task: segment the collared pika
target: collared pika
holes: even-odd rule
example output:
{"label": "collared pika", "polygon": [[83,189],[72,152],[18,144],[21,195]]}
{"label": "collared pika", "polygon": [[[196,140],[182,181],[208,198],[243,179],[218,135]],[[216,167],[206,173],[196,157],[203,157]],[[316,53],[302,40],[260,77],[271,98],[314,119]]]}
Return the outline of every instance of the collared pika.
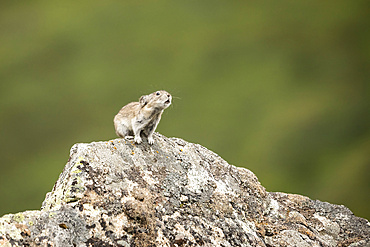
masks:
{"label": "collared pika", "polygon": [[148,95],[144,95],[140,97],[139,102],[132,102],[124,106],[118,113],[114,118],[114,123],[116,134],[121,137],[130,136],[134,136],[134,141],[139,144],[142,142],[141,133],[142,131],[147,137],[149,145],[154,143],[153,134],[161,118],[161,116],[164,110],[171,105],[172,96],[168,92],[161,90],[162,91],[157,91]]}

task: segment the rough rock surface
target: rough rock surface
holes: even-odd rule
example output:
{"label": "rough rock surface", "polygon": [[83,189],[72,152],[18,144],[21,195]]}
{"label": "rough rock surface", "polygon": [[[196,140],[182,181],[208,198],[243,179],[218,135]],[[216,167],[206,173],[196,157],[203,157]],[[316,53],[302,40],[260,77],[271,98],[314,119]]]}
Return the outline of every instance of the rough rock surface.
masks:
{"label": "rough rock surface", "polygon": [[230,165],[216,154],[201,146],[175,138],[167,138],[159,134],[155,134],[155,144],[150,146],[145,142],[140,145],[121,139],[104,142],[95,142],[88,144],[77,144],[72,147],[69,160],[51,192],[47,194],[40,211],[30,211],[6,215],[0,218],[0,246],[7,246],[183,246],[308,246],[348,246],[353,247],[370,246],[370,225],[367,220],[354,216],[350,210],[345,207],[314,200],[299,195],[267,192],[251,171]]}

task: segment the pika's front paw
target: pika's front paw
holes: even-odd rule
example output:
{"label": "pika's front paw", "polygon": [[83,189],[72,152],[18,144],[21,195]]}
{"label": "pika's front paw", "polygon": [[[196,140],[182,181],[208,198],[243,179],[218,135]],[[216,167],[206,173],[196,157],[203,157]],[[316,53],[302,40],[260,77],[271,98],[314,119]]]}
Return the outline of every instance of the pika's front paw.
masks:
{"label": "pika's front paw", "polygon": [[142,142],[142,138],[139,136],[135,136],[134,141],[138,144],[140,144]]}
{"label": "pika's front paw", "polygon": [[148,137],[148,142],[151,146],[152,145],[154,144],[154,140],[153,137]]}

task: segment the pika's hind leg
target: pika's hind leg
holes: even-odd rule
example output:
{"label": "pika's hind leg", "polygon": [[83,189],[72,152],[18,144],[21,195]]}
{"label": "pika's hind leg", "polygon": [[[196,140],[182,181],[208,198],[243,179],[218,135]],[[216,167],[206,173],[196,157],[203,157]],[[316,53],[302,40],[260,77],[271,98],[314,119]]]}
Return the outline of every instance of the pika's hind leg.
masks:
{"label": "pika's hind leg", "polygon": [[137,144],[140,144],[142,142],[141,133],[145,127],[145,125],[144,121],[140,120],[133,119],[132,122],[132,127],[134,135],[134,139]]}
{"label": "pika's hind leg", "polygon": [[125,137],[130,135],[130,132],[126,125],[120,124],[115,124],[115,128],[117,136],[124,138],[125,138]]}

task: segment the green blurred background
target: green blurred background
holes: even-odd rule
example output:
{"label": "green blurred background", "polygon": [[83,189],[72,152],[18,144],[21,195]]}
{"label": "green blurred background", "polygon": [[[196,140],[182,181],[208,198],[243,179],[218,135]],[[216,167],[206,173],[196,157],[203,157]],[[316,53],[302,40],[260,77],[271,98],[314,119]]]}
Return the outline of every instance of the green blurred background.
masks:
{"label": "green blurred background", "polygon": [[165,89],[174,95],[173,105],[167,109],[157,130],[162,134],[201,144],[217,153],[230,163],[253,170],[267,190],[302,194],[317,199],[347,206],[358,216],[370,218],[370,141],[369,60],[370,56],[369,35],[369,2],[365,0],[307,1],[162,1],[8,1],[0,5],[0,135],[1,139],[0,214],[40,208],[46,192],[50,191],[68,159],[70,147],[76,143],[115,139],[112,119],[122,106],[158,89]]}

